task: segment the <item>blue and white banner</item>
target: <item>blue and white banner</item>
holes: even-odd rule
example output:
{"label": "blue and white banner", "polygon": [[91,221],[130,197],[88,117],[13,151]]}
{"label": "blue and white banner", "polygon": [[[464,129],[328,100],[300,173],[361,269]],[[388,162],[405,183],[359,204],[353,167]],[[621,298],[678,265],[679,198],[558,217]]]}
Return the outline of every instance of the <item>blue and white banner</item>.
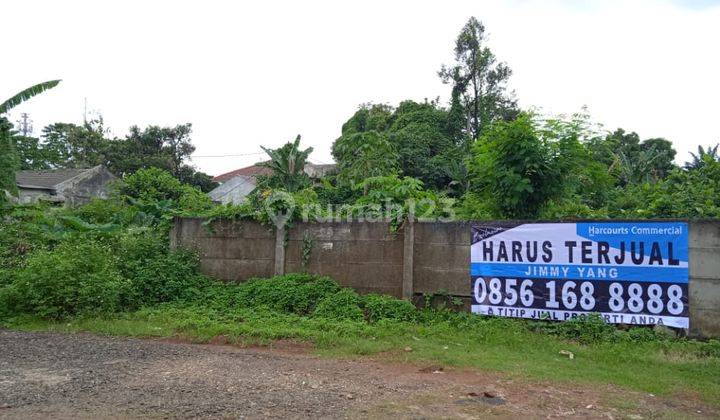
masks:
{"label": "blue and white banner", "polygon": [[545,223],[523,224],[512,227],[498,223],[476,224],[472,226],[471,273],[473,292],[472,311],[480,314],[537,319],[565,320],[598,312],[607,322],[643,325],[660,324],[673,327],[688,328],[688,237],[687,224],[679,222],[584,222],[580,223]]}

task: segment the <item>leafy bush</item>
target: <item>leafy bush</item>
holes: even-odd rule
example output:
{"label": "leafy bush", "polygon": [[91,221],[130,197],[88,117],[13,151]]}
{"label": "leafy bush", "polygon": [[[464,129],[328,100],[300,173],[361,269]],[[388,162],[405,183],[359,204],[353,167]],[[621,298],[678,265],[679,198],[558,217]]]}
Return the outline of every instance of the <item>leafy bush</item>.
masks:
{"label": "leafy bush", "polygon": [[607,212],[603,209],[595,210],[586,204],[581,202],[580,197],[573,197],[568,199],[564,199],[552,200],[545,204],[540,210],[538,217],[545,220],[580,219],[607,219]]}
{"label": "leafy bush", "polygon": [[14,206],[4,217],[0,217],[0,274],[4,269],[9,274],[5,276],[0,276],[0,285],[9,283],[10,274],[24,265],[25,260],[33,251],[47,248],[53,242],[47,233],[47,206]]}
{"label": "leafy bush", "polygon": [[165,238],[149,230],[140,230],[127,233],[120,238],[116,251],[118,268],[123,277],[129,280],[131,291],[128,301],[125,305],[127,309],[180,299],[187,300],[194,298],[199,294],[200,290],[209,284],[209,280],[203,276],[199,274],[199,262],[196,256],[186,251],[171,251]]}
{"label": "leafy bush", "polygon": [[327,297],[319,302],[313,313],[313,315],[330,319],[360,321],[364,321],[364,314],[360,307],[361,299],[357,293],[350,289],[344,289]]}
{"label": "leafy bush", "polygon": [[208,210],[212,207],[212,202],[208,196],[197,188],[182,183],[168,172],[157,168],[140,169],[133,174],[124,178],[119,188],[119,194],[131,203],[169,203],[169,209],[190,213],[196,213]]}
{"label": "leafy bush", "polygon": [[565,178],[558,163],[560,159],[555,156],[552,145],[540,136],[530,115],[523,114],[512,122],[500,121],[492,124],[481,138],[472,146],[472,156],[469,167],[471,171],[473,190],[493,204],[494,216],[506,218],[536,218],[539,209],[547,200],[558,195],[562,188],[562,182]]}
{"label": "leafy bush", "polygon": [[73,212],[75,216],[89,223],[96,224],[107,224],[111,223],[123,226],[130,226],[136,219],[138,210],[134,207],[126,204],[119,200],[96,199],[91,200],[87,205],[76,208]]}
{"label": "leafy bush", "polygon": [[720,340],[712,339],[707,342],[700,345],[697,353],[701,357],[715,357],[720,358]]}
{"label": "leafy bush", "polygon": [[389,296],[383,296],[375,294],[369,294],[363,297],[363,304],[365,311],[366,317],[369,322],[376,322],[385,319],[390,319],[400,321],[411,321],[416,318],[417,310],[411,302],[394,298]]}
{"label": "leafy bush", "polygon": [[142,169],[124,178],[119,190],[120,194],[123,196],[138,200],[148,201],[179,200],[184,192],[184,188],[182,183],[168,172],[158,168],[151,167],[147,169]]}
{"label": "leafy bush", "polygon": [[28,259],[27,263],[18,273],[14,281],[3,294],[6,304],[17,312],[31,313],[44,318],[59,318],[82,314],[101,314],[115,312],[122,309],[122,303],[130,290],[130,283],[122,277],[116,266],[116,258],[111,248],[100,243],[87,241],[73,241],[63,243],[51,251],[40,251],[35,253]]}
{"label": "leafy bush", "polygon": [[585,344],[607,341],[615,341],[619,338],[617,329],[613,325],[606,323],[600,315],[596,314],[592,314],[586,317],[580,317],[571,319],[564,322],[551,322],[553,321],[528,323],[529,329],[533,331],[548,333]]}
{"label": "leafy bush", "polygon": [[215,283],[207,286],[193,303],[194,307],[209,308],[213,310],[225,311],[233,307],[258,309],[263,308],[283,313],[331,319],[376,322],[381,320],[412,321],[417,319],[418,310],[409,301],[374,294],[359,296],[353,289],[343,288],[330,278],[308,274],[288,274],[266,279],[252,279],[240,284]]}
{"label": "leafy bush", "polygon": [[269,279],[252,279],[241,285],[237,286],[237,293],[235,297],[235,304],[246,307],[257,307],[264,306],[274,310],[302,315],[310,314],[320,301],[340,291],[341,287],[328,277],[322,277],[305,274],[289,274],[283,276],[279,276]]}
{"label": "leafy bush", "polygon": [[607,322],[598,314],[592,314],[586,317],[580,317],[556,324],[559,335],[569,339],[575,340],[583,344],[605,341],[612,341],[617,331],[615,327]]}
{"label": "leafy bush", "polygon": [[48,318],[57,318],[87,313],[103,313],[133,309],[143,306],[180,299],[193,299],[209,280],[199,274],[199,264],[195,256],[186,252],[171,252],[164,229],[137,226],[140,208],[114,200],[95,200],[88,205],[74,209],[53,208],[46,205],[16,206],[0,220],[0,288],[7,286],[1,293],[5,316],[17,313],[29,313]]}

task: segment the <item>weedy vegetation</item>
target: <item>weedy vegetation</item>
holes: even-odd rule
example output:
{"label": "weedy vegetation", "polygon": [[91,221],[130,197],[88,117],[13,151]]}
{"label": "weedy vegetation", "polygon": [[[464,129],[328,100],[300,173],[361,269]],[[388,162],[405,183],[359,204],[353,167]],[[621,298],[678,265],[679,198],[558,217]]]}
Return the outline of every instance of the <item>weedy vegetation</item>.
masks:
{"label": "weedy vegetation", "polygon": [[[484,317],[455,311],[451,296],[437,295],[450,300],[450,305],[428,305],[420,310],[407,301],[373,294],[360,295],[326,277],[295,273],[268,279],[252,279],[241,284],[217,282],[200,274],[197,256],[187,251],[171,251],[167,244],[168,220],[145,211],[151,205],[117,198],[72,210],[41,207],[14,207],[3,215],[0,237],[0,326],[7,328],[69,332],[85,331],[102,334],[141,337],[178,337],[203,344],[219,336],[239,345],[270,344],[275,340],[286,339],[311,342],[318,354],[335,357],[373,356],[418,363],[429,362],[501,372],[520,377],[576,382],[607,383],[656,394],[693,393],[712,404],[720,393],[720,342],[687,340],[640,327],[623,332],[595,317],[562,323],[540,322]],[[561,349],[574,353],[572,360],[560,354]],[[169,199],[165,206],[173,208],[176,199]]]}

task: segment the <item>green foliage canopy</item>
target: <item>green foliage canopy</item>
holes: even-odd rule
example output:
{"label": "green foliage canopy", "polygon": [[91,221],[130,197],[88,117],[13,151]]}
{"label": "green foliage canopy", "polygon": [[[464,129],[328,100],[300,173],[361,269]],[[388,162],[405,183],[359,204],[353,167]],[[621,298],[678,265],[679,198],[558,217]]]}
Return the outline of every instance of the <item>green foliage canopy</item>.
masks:
{"label": "green foliage canopy", "polygon": [[573,144],[564,142],[555,144],[540,136],[530,115],[522,114],[512,122],[496,121],[472,147],[473,156],[470,165],[473,183],[472,191],[487,201],[490,211],[494,217],[527,219],[536,217],[544,204],[549,200],[556,197],[562,192],[568,169],[564,160],[569,158]]}

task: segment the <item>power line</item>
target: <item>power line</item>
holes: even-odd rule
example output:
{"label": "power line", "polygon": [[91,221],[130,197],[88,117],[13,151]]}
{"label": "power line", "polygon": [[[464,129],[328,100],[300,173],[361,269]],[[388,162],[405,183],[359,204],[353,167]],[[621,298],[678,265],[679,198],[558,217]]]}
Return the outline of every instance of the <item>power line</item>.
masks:
{"label": "power line", "polygon": [[258,152],[254,153],[238,154],[216,155],[191,155],[191,158],[210,158],[229,157],[239,157],[246,156],[259,155],[266,154],[263,152]]}

